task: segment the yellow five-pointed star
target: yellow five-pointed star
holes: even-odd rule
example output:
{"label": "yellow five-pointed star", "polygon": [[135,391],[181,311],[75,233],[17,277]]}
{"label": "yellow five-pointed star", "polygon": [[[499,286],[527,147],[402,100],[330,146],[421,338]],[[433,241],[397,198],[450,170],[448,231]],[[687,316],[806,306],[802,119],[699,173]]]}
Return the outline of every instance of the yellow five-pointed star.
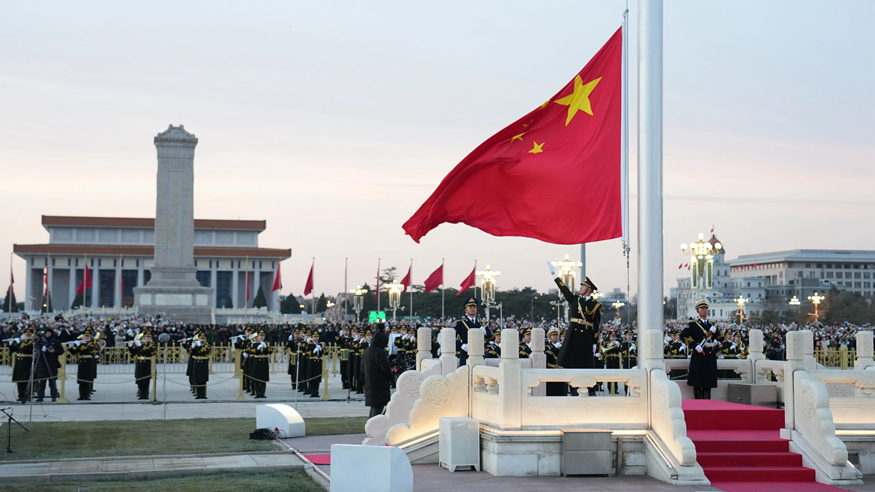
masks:
{"label": "yellow five-pointed star", "polygon": [[582,80],[579,75],[575,77],[574,85],[574,89],[573,93],[563,98],[556,100],[555,103],[568,106],[568,112],[566,122],[566,126],[569,124],[578,110],[584,111],[590,115],[593,115],[589,98],[591,93],[601,79],[601,77],[586,84],[582,84]]}
{"label": "yellow five-pointed star", "polygon": [[511,142],[517,141],[517,140],[521,141],[524,139],[522,138],[525,133],[526,132],[524,132],[517,135],[513,136]]}
{"label": "yellow five-pointed star", "polygon": [[541,144],[536,144],[538,143],[534,142],[534,146],[532,150],[531,150],[527,152],[535,154],[537,153],[541,153],[543,152],[542,148],[545,143],[545,142]]}

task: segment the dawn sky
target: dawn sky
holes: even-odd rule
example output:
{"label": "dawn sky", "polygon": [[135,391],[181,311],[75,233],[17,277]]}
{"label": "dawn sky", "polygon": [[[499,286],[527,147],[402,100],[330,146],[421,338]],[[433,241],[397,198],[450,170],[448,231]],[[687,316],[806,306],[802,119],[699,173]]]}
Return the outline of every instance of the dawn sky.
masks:
{"label": "dawn sky", "polygon": [[[171,124],[182,124],[200,139],[195,156],[195,218],[268,220],[259,246],[292,248],[294,256],[283,264],[284,293],[301,294],[312,257],[316,257],[316,291],[333,295],[343,290],[344,258],[349,258],[349,289],[374,279],[378,258],[404,275],[412,257],[417,285],[446,257],[446,284],[455,288],[477,263],[502,271],[499,288],[531,286],[543,291],[553,286],[544,261],[579,256],[579,247],[550,245],[523,238],[497,238],[463,225],[441,225],[416,245],[400,228],[451,169],[477,145],[542,102],[568,82],[621,24],[625,1],[323,2],[3,2],[0,24],[0,251],[10,254],[13,244],[48,243],[39,215],[154,217],[156,156],[152,138]],[[675,285],[684,258],[679,247],[714,227],[730,258],[745,254],[801,248],[875,249],[875,172],[875,2],[752,1],[706,2],[671,0],[665,4],[664,221],[666,292]],[[603,291],[626,286],[626,269],[619,239],[588,245],[587,272]],[[632,293],[636,290],[635,198],[637,2],[630,2],[630,156],[632,195]],[[24,292],[25,264],[15,257],[16,291]],[[0,262],[3,291],[8,286],[8,259]]]}

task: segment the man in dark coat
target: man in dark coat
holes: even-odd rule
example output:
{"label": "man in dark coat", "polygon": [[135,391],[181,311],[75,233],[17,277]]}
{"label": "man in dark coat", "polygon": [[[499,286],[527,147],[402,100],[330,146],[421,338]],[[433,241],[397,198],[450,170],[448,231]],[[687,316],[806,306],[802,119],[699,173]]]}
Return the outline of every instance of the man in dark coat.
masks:
{"label": "man in dark coat", "polygon": [[46,384],[49,383],[51,400],[56,401],[59,395],[56,382],[60,364],[58,360],[59,356],[64,353],[64,348],[60,341],[55,337],[52,329],[45,329],[44,338],[38,346],[35,377],[37,394],[36,402],[40,402],[44,399]]}
{"label": "man in dark coat", "polygon": [[[601,304],[591,295],[597,288],[588,276],[580,285],[579,295],[572,292],[555,272],[553,265],[548,262],[550,270],[558,287],[568,303],[571,319],[566,335],[559,352],[558,365],[563,368],[593,368],[593,359],[594,345],[599,339],[599,333],[601,318]],[[595,387],[589,389],[589,396],[595,396]]]}
{"label": "man in dark coat", "polygon": [[386,349],[388,342],[388,335],[383,331],[376,331],[371,343],[362,356],[362,370],[364,374],[366,405],[371,407],[369,417],[382,414],[384,408],[389,402],[391,395],[391,385],[394,380],[394,376],[391,370]]}
{"label": "man in dark coat", "polygon": [[709,306],[706,301],[702,300],[695,306],[699,317],[691,322],[681,333],[681,337],[691,348],[691,354],[688,375],[687,384],[694,387],[694,394],[696,399],[710,399],[711,388],[717,388],[717,352],[720,346],[718,329],[707,320],[708,316]]}

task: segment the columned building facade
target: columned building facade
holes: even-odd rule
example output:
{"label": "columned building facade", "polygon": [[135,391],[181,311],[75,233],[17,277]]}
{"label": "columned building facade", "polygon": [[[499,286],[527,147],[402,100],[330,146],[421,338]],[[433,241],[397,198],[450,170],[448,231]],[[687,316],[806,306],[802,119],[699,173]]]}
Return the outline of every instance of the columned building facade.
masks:
{"label": "columned building facade", "polygon": [[[88,265],[91,287],[85,290],[84,305],[88,307],[131,307],[134,300],[133,289],[145,285],[151,277],[150,269],[154,263],[154,218],[141,218],[42,216],[42,224],[49,234],[48,244],[13,245],[13,252],[27,263],[25,310],[38,310],[44,305],[47,286],[54,311],[70,310]],[[214,289],[215,308],[251,307],[260,286],[265,294],[269,311],[277,310],[277,292],[271,292],[278,264],[291,256],[291,249],[259,248],[258,235],[266,229],[266,221],[242,220],[194,220],[194,256],[198,282],[203,286]],[[247,303],[247,277],[249,294]]]}

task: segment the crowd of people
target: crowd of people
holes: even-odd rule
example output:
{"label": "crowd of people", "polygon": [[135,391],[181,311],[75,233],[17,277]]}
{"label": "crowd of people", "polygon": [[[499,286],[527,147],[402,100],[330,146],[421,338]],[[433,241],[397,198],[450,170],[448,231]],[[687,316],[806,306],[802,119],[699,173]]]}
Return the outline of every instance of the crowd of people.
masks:
{"label": "crowd of people", "polygon": [[[0,339],[9,346],[14,365],[12,380],[17,383],[19,401],[25,402],[32,397],[41,402],[48,386],[53,402],[58,396],[56,384],[59,356],[66,351],[77,356],[79,400],[90,400],[103,347],[126,347],[135,365],[135,381],[139,399],[148,399],[153,357],[161,347],[178,346],[188,351],[188,376],[194,398],[206,399],[210,356],[213,346],[232,346],[239,351],[244,390],[256,398],[266,398],[266,386],[270,376],[269,356],[277,350],[288,352],[288,372],[293,390],[318,399],[324,360],[329,349],[339,353],[342,385],[352,393],[363,394],[374,415],[381,412],[388,402],[392,386],[399,375],[415,367],[418,327],[431,328],[431,357],[442,356],[439,340],[441,329],[455,328],[455,354],[464,365],[469,353],[468,330],[479,329],[484,333],[483,355],[487,358],[501,358],[501,330],[510,329],[519,332],[519,358],[531,356],[533,328],[542,328],[545,336],[544,349],[548,368],[631,368],[637,364],[637,326],[613,320],[602,322],[600,303],[592,295],[597,286],[587,277],[577,293],[571,292],[557,275],[553,278],[569,305],[569,320],[484,320],[478,316],[478,299],[467,299],[458,318],[380,323],[356,322],[325,324],[194,325],[156,317],[129,316],[112,320],[44,316],[31,319],[28,315],[0,320]],[[846,347],[854,350],[856,332],[873,329],[873,325],[836,324],[828,327],[819,323],[762,326],[708,321],[708,305],[704,301],[697,306],[698,317],[664,325],[664,358],[691,358],[688,383],[696,389],[696,397],[708,398],[712,387],[716,387],[716,358],[748,358],[750,329],[761,329],[764,334],[767,359],[783,360],[786,333],[798,330],[812,330],[817,348]],[[562,383],[549,383],[547,396],[575,395],[577,390]],[[617,383],[609,383],[609,394],[617,393]],[[700,380],[704,370],[709,381]]]}

